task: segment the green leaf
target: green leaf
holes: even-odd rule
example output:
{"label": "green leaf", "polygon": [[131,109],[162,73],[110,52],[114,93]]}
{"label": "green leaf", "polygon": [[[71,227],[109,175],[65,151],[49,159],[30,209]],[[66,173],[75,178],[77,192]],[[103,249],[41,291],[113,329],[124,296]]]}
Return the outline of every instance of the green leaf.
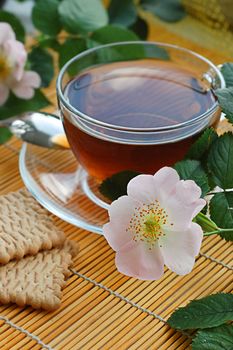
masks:
{"label": "green leaf", "polygon": [[112,24],[121,25],[127,27],[131,26],[136,21],[137,17],[137,12],[136,7],[133,0],[111,0],[110,5],[108,10],[110,23]]}
{"label": "green leaf", "polygon": [[[87,47],[86,42],[84,39],[68,39],[60,46],[59,51],[59,68],[63,67],[65,63],[73,57],[85,50],[86,50]],[[84,67],[80,67],[80,62],[78,61],[74,63],[68,68],[69,75],[75,75]]]}
{"label": "green leaf", "polygon": [[169,22],[174,22],[178,21],[182,19],[186,16],[186,13],[184,8],[180,0],[142,0],[141,4],[144,10],[151,12],[162,20]]}
{"label": "green leaf", "polygon": [[25,40],[25,30],[22,24],[18,18],[14,15],[11,13],[6,11],[0,10],[0,22],[6,22],[10,24],[15,33],[17,40],[24,42]]}
{"label": "green leaf", "polygon": [[232,123],[233,123],[233,87],[228,87],[230,88],[217,89],[215,92],[216,95],[218,99],[218,101],[221,107],[222,111],[226,114],[226,118]]}
{"label": "green leaf", "polygon": [[58,51],[60,47],[60,45],[57,39],[43,34],[42,34],[38,36],[37,39],[39,47],[44,48],[51,48],[55,50],[56,51]]}
{"label": "green leaf", "polygon": [[106,25],[108,22],[108,16],[106,11],[101,1],[99,0],[63,0],[60,4],[58,9],[60,17],[65,29],[69,32],[73,33],[77,33],[81,32],[84,33],[88,33]]}
{"label": "green leaf", "polygon": [[140,39],[145,40],[147,39],[148,33],[148,25],[146,21],[142,18],[139,16],[138,16],[136,21],[133,25],[128,28],[133,31]]}
{"label": "green leaf", "polygon": [[139,0],[139,4],[144,8],[146,8],[146,7],[155,5],[155,3],[156,3],[160,0]]}
{"label": "green leaf", "polygon": [[223,193],[219,193],[215,194],[213,198],[211,200],[209,205],[210,215],[211,218],[216,224],[219,228],[228,228],[226,229],[232,228],[232,231],[226,232],[221,232],[220,235],[223,238],[228,241],[233,241],[233,192],[225,192]]}
{"label": "green leaf", "polygon": [[1,127],[0,130],[0,144],[4,144],[5,143],[10,139],[12,135],[9,129],[7,128],[5,128]]}
{"label": "green leaf", "polygon": [[136,34],[131,31],[127,29],[116,26],[110,25],[109,25],[94,31],[90,38],[97,43],[102,44],[107,44],[115,42],[134,41],[138,40],[139,39]]}
{"label": "green leaf", "polygon": [[170,57],[168,51],[164,48],[154,45],[153,46],[149,45],[147,46],[145,46],[146,57],[159,59],[162,60],[170,60]]}
{"label": "green leaf", "polygon": [[212,176],[213,180],[215,184],[223,189],[228,189],[233,188],[233,133],[226,133],[217,139],[213,144],[209,152],[208,161],[208,167]]}
{"label": "green leaf", "polygon": [[229,62],[228,63],[224,63],[221,68],[221,72],[223,75],[226,83],[226,87],[233,87],[233,63]]}
{"label": "green leaf", "polygon": [[183,329],[209,328],[221,325],[228,321],[233,320],[233,294],[220,293],[218,294],[213,294],[198,300],[194,300],[189,303],[186,307],[182,307],[176,310],[171,316],[168,320],[168,323],[172,328],[185,330]]}
{"label": "green leaf", "polygon": [[196,160],[193,160],[187,159],[176,163],[174,166],[175,169],[178,173],[181,178],[182,179],[187,180],[191,180],[195,181],[198,186],[202,189],[202,196],[205,196],[208,192],[209,191],[208,178],[202,166],[201,165],[200,161]]}
{"label": "green leaf", "polygon": [[186,158],[199,160],[200,159],[201,159],[204,154],[208,151],[213,142],[217,140],[218,136],[214,129],[212,128],[207,128],[202,134],[190,148],[187,154],[186,153]]}
{"label": "green leaf", "polygon": [[206,215],[208,210],[208,206],[206,204],[205,207],[201,210],[201,214],[202,212],[205,216]]}
{"label": "green leaf", "polygon": [[54,74],[53,59],[51,55],[45,50],[39,47],[35,48],[34,47],[30,53],[29,53],[28,57],[30,64],[30,69],[37,72],[40,76],[42,81],[42,87],[48,87],[50,83],[53,78]]}
{"label": "green leaf", "polygon": [[[93,33],[88,41],[88,47],[95,47],[103,44],[107,44],[117,42],[131,41],[135,41],[139,40],[135,33],[127,29],[120,27],[108,25],[108,26],[99,29]],[[117,46],[103,48],[96,53],[99,59],[99,63],[103,63],[126,60],[136,59],[145,57],[145,53],[143,47],[139,44],[135,43],[135,45]]]}
{"label": "green leaf", "polygon": [[233,350],[233,325],[229,324],[228,324],[217,327],[211,328],[212,329],[198,330],[197,334],[192,343],[192,350]]}
{"label": "green leaf", "polygon": [[86,43],[84,39],[68,39],[60,46],[59,51],[59,66],[60,68],[69,60],[76,55],[80,53],[85,50],[87,49]]}
{"label": "green leaf", "polygon": [[5,119],[10,117],[17,116],[23,113],[31,111],[37,111],[49,105],[50,103],[40,90],[36,90],[35,93],[34,97],[29,100],[25,100],[17,98],[15,95],[11,94],[7,101],[4,105],[0,107],[0,119]]}
{"label": "green leaf", "polygon": [[32,13],[32,20],[35,27],[43,33],[51,35],[55,35],[59,33],[62,28],[62,24],[61,24],[58,12],[58,6],[60,2],[59,0],[37,0],[33,8]]}
{"label": "green leaf", "polygon": [[127,194],[127,186],[129,181],[133,178],[140,174],[140,173],[133,171],[122,171],[108,178],[103,181],[99,188],[100,192],[106,197],[111,200],[115,200],[121,196]]}

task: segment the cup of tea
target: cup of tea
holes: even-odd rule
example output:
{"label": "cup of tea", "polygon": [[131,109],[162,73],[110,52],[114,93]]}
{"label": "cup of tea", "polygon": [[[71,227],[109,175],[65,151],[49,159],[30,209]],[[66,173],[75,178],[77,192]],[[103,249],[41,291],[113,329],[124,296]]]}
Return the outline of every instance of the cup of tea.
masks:
{"label": "cup of tea", "polygon": [[204,129],[210,126],[216,127],[221,113],[214,91],[225,86],[224,78],[218,68],[206,58],[192,51],[173,45],[154,42],[121,42],[95,47],[84,52],[71,59],[62,69],[57,80],[57,93],[59,106],[65,131],[72,150],[78,161],[89,174],[96,179],[101,181],[110,176],[125,170],[153,174],[160,168],[164,166],[171,166],[184,157],[192,143]]}

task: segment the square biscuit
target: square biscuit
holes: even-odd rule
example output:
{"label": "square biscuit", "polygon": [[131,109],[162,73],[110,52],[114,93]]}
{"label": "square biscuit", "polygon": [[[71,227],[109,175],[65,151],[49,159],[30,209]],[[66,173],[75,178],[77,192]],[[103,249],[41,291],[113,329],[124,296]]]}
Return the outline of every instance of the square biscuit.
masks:
{"label": "square biscuit", "polygon": [[28,254],[35,255],[41,250],[47,250],[52,248],[61,246],[65,240],[65,234],[57,227],[55,225],[45,209],[41,207],[39,203],[34,199],[26,189],[24,189],[19,191],[5,195],[0,196],[0,264],[5,264],[14,259],[19,259]]}
{"label": "square biscuit", "polygon": [[59,248],[54,248],[48,251],[39,252],[36,256],[27,256],[19,260],[10,261],[8,264],[0,266],[0,304],[16,303],[17,305],[21,306],[29,305],[36,309],[55,310],[61,305],[62,289],[65,284],[65,278],[70,274],[69,267],[72,262],[72,258],[78,253],[78,247],[76,243],[71,241],[66,241],[63,247]]}

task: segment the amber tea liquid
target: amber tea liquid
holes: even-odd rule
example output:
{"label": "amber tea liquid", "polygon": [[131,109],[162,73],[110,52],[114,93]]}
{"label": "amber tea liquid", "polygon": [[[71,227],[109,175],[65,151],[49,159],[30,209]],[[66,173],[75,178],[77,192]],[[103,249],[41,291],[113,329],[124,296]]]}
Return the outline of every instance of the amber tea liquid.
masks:
{"label": "amber tea liquid", "polygon": [[[67,84],[65,95],[71,105],[83,113],[97,120],[117,126],[143,129],[170,126],[193,119],[211,108],[217,100],[211,90],[206,88],[203,82],[190,71],[179,67],[173,63],[148,59],[126,62],[119,62],[97,66],[83,72]],[[123,170],[131,170],[152,174],[165,165],[170,166],[183,158],[197,135],[185,139],[177,142],[158,145],[144,145],[126,144],[103,140],[90,133],[84,132],[70,122],[68,116],[64,114],[64,125],[69,142],[78,160],[91,175],[101,180],[113,174]]]}

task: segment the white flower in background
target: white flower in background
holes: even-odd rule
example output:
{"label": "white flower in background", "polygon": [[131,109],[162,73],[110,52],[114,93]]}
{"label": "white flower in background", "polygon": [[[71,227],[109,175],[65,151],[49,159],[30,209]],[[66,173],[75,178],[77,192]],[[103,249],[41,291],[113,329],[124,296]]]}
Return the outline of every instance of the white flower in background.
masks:
{"label": "white flower in background", "polygon": [[0,106],[4,104],[7,100],[9,96],[10,90],[18,97],[22,99],[31,99],[34,95],[34,89],[39,87],[41,82],[40,76],[36,72],[32,71],[26,71],[24,70],[27,58],[27,53],[23,44],[16,40],[15,34],[11,27],[8,23],[1,22],[0,25]]}

